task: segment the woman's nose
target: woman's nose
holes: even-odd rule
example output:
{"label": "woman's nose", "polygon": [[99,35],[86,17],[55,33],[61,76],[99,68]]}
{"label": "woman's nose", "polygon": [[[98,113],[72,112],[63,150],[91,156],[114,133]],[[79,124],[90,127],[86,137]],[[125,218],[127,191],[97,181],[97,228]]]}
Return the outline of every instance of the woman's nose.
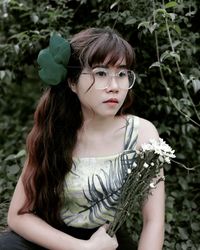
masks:
{"label": "woman's nose", "polygon": [[118,92],[119,90],[119,84],[118,84],[116,76],[110,76],[109,79],[107,90],[108,91],[113,91]]}

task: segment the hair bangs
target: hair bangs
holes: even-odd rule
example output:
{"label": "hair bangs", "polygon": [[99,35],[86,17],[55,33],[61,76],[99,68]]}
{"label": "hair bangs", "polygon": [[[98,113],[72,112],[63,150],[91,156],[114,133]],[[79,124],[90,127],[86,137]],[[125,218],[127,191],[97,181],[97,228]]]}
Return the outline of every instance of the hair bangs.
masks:
{"label": "hair bangs", "polygon": [[134,63],[134,56],[132,47],[124,40],[122,38],[112,34],[108,32],[109,33],[103,34],[95,41],[96,42],[90,44],[90,45],[85,53],[85,59],[86,59],[84,63],[86,67],[93,67],[94,65],[98,65],[102,64],[112,66],[116,66],[120,65],[123,60],[125,59],[127,69],[128,68],[132,68]]}

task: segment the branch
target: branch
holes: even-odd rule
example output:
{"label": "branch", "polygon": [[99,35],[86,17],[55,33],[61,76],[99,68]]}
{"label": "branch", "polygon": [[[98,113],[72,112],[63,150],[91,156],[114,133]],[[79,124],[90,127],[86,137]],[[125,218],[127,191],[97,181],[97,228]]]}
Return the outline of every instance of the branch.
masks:
{"label": "branch", "polygon": [[[169,99],[178,112],[182,115],[187,119],[191,121],[191,122],[199,127],[200,127],[200,123],[198,123],[190,117],[185,113],[178,108],[174,102],[172,96],[170,92],[170,88],[168,86],[163,73],[162,67],[160,65],[159,69],[161,77],[161,79],[168,95]],[[157,32],[155,29],[155,34],[156,52],[157,60],[161,65],[160,58],[159,48]],[[186,91],[193,106],[196,114],[199,120],[200,120],[200,118],[197,111],[195,106],[192,100],[188,90],[184,84]],[[168,22],[166,22],[166,27],[168,31],[168,36],[170,43],[171,48],[172,46],[172,51],[175,52],[174,50],[172,41],[169,29]],[[154,8],[153,20],[154,24],[156,24],[155,9],[155,1],[153,0],[153,10]],[[176,58],[175,57],[176,66],[177,64],[178,71],[181,76],[183,76],[183,74],[181,73],[179,64]],[[165,20],[167,19],[165,16]],[[164,2],[163,3],[164,5]]]}

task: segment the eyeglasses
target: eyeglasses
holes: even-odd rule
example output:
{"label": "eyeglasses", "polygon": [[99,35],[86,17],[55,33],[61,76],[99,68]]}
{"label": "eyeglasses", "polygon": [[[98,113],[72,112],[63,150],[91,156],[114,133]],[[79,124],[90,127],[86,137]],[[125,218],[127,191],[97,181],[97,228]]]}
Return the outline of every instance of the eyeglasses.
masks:
{"label": "eyeglasses", "polygon": [[134,72],[130,70],[124,69],[118,69],[116,73],[112,72],[109,69],[98,67],[95,68],[90,71],[92,72],[83,72],[80,74],[88,74],[93,76],[94,82],[94,87],[97,89],[104,89],[108,88],[110,83],[111,83],[112,77],[115,77],[118,85],[120,89],[124,89],[127,90],[132,88],[135,82],[136,77]]}

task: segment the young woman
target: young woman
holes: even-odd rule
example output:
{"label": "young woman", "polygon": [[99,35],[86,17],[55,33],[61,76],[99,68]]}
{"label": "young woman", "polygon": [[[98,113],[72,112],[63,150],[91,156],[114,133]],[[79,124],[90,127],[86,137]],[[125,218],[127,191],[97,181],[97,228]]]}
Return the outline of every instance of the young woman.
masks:
{"label": "young woman", "polygon": [[[132,104],[132,89],[136,77],[132,70],[135,62],[133,50],[128,43],[111,29],[89,28],[75,35],[69,43],[59,36],[52,36],[49,47],[39,54],[38,61],[41,67],[40,76],[49,86],[41,98],[37,107],[34,118],[34,125],[27,139],[27,148],[28,156],[14,193],[8,213],[8,224],[11,231],[1,235],[0,240],[0,249],[27,249],[86,250],[112,250],[117,249],[130,250],[134,248],[129,241],[122,243],[123,238],[118,235],[111,238],[106,232],[108,225],[113,219],[116,209],[124,174],[127,168],[122,159],[122,155],[132,153],[150,139],[159,139],[156,128],[149,121],[130,114],[129,110]],[[164,223],[164,185],[162,181],[142,207],[143,221],[143,227],[138,246],[138,250],[161,250],[163,245]]]}

